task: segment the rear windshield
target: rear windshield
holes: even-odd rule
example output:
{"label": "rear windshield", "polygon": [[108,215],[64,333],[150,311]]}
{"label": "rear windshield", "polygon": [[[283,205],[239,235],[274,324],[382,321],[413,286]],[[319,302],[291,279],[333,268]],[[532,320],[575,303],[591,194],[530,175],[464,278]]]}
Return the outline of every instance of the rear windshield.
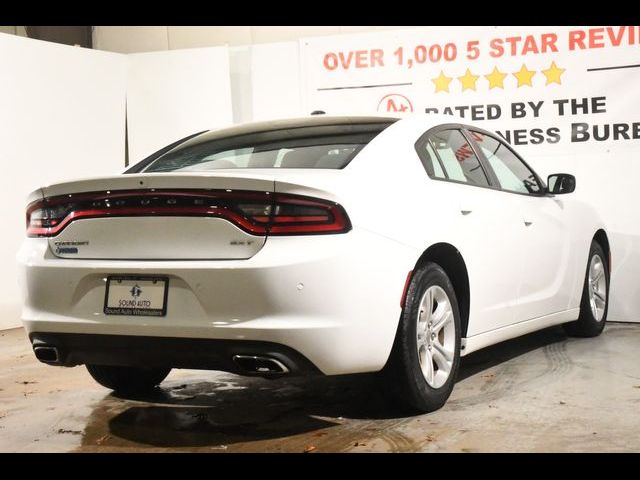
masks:
{"label": "rear windshield", "polygon": [[224,169],[267,168],[343,169],[385,126],[368,127],[370,131],[344,134],[301,136],[305,129],[300,129],[243,136],[238,138],[225,138],[199,142],[197,137],[162,154],[138,171],[151,172],[201,172]]}
{"label": "rear windshield", "polygon": [[338,144],[297,146],[291,145],[274,145],[266,147],[247,147],[217,151],[207,148],[197,149],[201,151],[179,152],[167,154],[154,162],[144,171],[147,172],[184,171],[207,171],[219,169],[256,168],[313,168],[340,169],[347,165],[364,145],[359,143],[342,143]]}

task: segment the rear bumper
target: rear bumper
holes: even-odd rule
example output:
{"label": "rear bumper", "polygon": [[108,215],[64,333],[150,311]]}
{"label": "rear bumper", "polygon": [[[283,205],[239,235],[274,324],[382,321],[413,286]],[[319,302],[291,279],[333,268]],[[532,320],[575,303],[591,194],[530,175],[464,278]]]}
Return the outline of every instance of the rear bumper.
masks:
{"label": "rear bumper", "polygon": [[[388,239],[366,231],[355,229],[347,234],[298,237],[271,237],[262,250],[248,260],[166,261],[60,259],[51,254],[46,239],[32,238],[26,239],[18,256],[24,301],[22,319],[28,334],[75,334],[169,339],[173,342],[159,348],[172,349],[178,339],[264,342],[285,347],[297,352],[323,373],[328,375],[377,371],[383,367],[391,350],[401,310],[399,304],[407,273],[414,265],[418,252]],[[103,313],[106,279],[108,275],[156,275],[170,278],[166,317],[107,315]],[[205,368],[209,355],[203,355],[188,368]],[[174,366],[186,365],[183,355],[176,355]],[[159,339],[147,345],[163,346]],[[207,344],[214,350],[222,344],[215,343]]]}
{"label": "rear bumper", "polygon": [[31,333],[29,337],[34,348],[55,348],[56,358],[40,359],[45,363],[53,365],[70,366],[85,364],[127,366],[187,368],[194,369],[220,370],[244,375],[257,374],[233,359],[237,356],[266,358],[275,360],[284,366],[282,373],[293,375],[311,375],[321,373],[306,357],[286,346],[268,342],[233,340],[153,337],[139,336],[79,334],[61,333]]}

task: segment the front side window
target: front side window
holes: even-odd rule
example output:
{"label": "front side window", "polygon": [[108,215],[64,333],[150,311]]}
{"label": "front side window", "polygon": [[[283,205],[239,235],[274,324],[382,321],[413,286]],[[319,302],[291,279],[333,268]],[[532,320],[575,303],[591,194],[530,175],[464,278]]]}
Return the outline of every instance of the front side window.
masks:
{"label": "front side window", "polygon": [[[459,130],[443,130],[435,133],[429,134],[428,141],[433,149],[436,153],[447,179],[479,186],[489,186],[489,182],[485,173],[472,148]],[[437,171],[434,166],[434,173],[436,177],[439,176],[435,172]]]}
{"label": "front side window", "polygon": [[529,168],[502,142],[488,135],[475,131],[470,131],[471,136],[482,151],[495,173],[500,185],[503,190],[519,193],[532,194],[538,194],[542,193],[543,189],[537,178],[533,171]]}

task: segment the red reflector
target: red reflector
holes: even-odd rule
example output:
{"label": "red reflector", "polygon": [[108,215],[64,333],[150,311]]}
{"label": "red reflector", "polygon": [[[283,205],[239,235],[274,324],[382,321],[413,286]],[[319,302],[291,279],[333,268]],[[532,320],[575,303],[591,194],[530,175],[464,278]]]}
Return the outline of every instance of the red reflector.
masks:
{"label": "red reflector", "polygon": [[334,202],[296,195],[249,191],[185,190],[130,190],[126,191],[93,192],[51,197],[31,203],[27,209],[27,235],[33,237],[49,237],[57,235],[73,221],[91,218],[150,216],[195,216],[223,218],[250,234],[263,236],[268,235],[289,235],[335,233],[345,233],[351,229],[351,224],[343,208]]}
{"label": "red reflector", "polygon": [[412,276],[412,270],[408,272],[402,294],[400,302],[400,307],[403,308],[406,300],[406,297],[410,283]]}

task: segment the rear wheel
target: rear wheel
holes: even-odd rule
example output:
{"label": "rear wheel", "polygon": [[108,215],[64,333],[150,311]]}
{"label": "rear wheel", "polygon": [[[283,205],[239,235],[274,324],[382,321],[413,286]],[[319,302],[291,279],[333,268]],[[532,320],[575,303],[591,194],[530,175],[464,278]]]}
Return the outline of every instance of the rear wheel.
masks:
{"label": "rear wheel", "polygon": [[605,326],[608,309],[609,275],[607,258],[601,246],[595,241],[591,244],[580,308],[580,315],[578,320],[564,325],[565,330],[570,336],[587,337],[599,336]]}
{"label": "rear wheel", "polygon": [[162,382],[170,372],[172,368],[144,368],[120,366],[86,365],[86,367],[91,376],[101,385],[117,392],[128,393],[143,393],[151,390]]}
{"label": "rear wheel", "polygon": [[428,412],[442,407],[450,395],[457,375],[460,355],[460,316],[455,292],[447,275],[441,267],[434,263],[429,263],[415,272],[409,286],[401,319],[393,349],[388,365],[385,369],[386,383],[395,394],[397,400],[414,410]]}

